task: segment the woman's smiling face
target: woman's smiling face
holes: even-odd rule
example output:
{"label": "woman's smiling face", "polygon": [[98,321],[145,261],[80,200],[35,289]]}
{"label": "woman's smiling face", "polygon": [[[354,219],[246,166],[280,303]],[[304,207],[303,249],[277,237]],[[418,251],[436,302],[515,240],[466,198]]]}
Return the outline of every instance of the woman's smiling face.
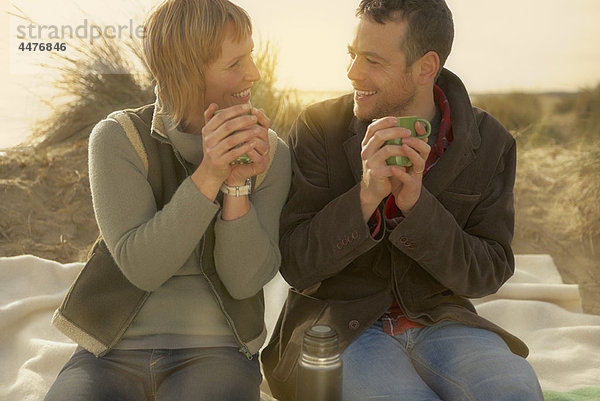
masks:
{"label": "woman's smiling face", "polygon": [[252,53],[254,45],[252,38],[248,35],[236,40],[232,25],[226,29],[225,38],[221,47],[221,55],[212,63],[208,67],[205,72],[205,82],[204,109],[212,103],[216,103],[220,109],[235,105],[250,102],[252,84],[260,80],[260,74],[252,58]]}

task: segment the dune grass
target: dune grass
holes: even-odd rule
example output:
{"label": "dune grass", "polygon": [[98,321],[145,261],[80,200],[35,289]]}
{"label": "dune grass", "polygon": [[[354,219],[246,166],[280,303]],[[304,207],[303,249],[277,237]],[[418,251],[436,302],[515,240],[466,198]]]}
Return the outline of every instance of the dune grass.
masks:
{"label": "dune grass", "polygon": [[58,91],[57,97],[48,103],[52,110],[50,119],[39,123],[35,134],[41,145],[52,145],[68,140],[75,140],[85,138],[89,135],[93,126],[111,112],[123,108],[140,106],[154,101],[152,78],[144,63],[140,63],[141,57],[140,44],[131,37],[116,41],[102,37],[93,43],[80,40],[70,46],[74,54],[54,53],[54,62],[46,67],[57,69],[61,77],[53,83]]}
{"label": "dune grass", "polygon": [[475,105],[487,111],[497,118],[509,130],[526,129],[539,121],[542,111],[542,105],[538,95],[519,92],[513,92],[508,94],[496,95],[492,94],[476,96]]}
{"label": "dune grass", "polygon": [[573,94],[530,94],[526,96],[510,94],[489,96],[479,103],[479,96],[474,97],[475,104],[493,113],[510,131],[517,141],[517,174],[514,191],[516,216],[514,237],[512,246],[515,253],[547,253],[552,256],[565,283],[579,283],[582,296],[583,309],[589,313],[600,314],[600,266],[598,259],[600,252],[600,149],[600,85],[592,89],[583,89]]}
{"label": "dune grass", "polygon": [[504,124],[516,138],[518,146],[518,165],[515,189],[517,214],[517,239],[538,242],[541,249],[561,249],[567,252],[574,241],[596,257],[600,251],[600,153],[600,85],[592,89],[583,89],[576,94],[546,95],[546,101],[542,101],[543,95],[516,93],[476,97],[474,104],[490,112]]}
{"label": "dune grass", "polygon": [[574,95],[566,96],[555,106],[554,111],[560,115],[567,115],[571,113],[575,114],[579,123],[582,135],[589,139],[598,138],[598,128],[600,124],[600,83],[594,88],[584,88]]}
{"label": "dune grass", "polygon": [[254,106],[262,108],[271,119],[272,127],[283,139],[286,139],[292,124],[302,109],[297,90],[288,88],[280,89],[276,87],[277,79],[277,62],[278,50],[274,48],[269,41],[261,41],[255,54],[254,60],[261,73],[261,80],[253,86],[252,97],[252,102]]}

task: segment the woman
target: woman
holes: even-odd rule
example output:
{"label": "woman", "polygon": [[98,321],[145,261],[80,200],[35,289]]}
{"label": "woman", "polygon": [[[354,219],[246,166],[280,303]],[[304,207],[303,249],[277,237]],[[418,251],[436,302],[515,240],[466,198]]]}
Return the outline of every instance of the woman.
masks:
{"label": "woman", "polygon": [[[279,268],[278,219],[290,185],[290,158],[285,144],[268,133],[270,122],[263,112],[250,106],[250,86],[261,78],[252,58],[251,22],[244,10],[226,0],[165,0],[150,14],[145,23],[144,55],[157,83],[157,103],[112,115],[95,126],[90,138],[90,181],[95,212],[102,238],[87,265],[56,314],[53,323],[80,345],[47,394],[46,400],[200,400],[259,400],[261,376],[257,354],[265,339],[263,288]],[[239,164],[235,161],[244,154],[253,161],[249,164]]]}

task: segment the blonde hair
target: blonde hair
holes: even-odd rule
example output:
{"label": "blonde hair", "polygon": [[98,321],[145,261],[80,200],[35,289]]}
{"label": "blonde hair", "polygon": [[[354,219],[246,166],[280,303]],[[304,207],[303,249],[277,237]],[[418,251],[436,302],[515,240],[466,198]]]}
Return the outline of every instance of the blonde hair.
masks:
{"label": "blonde hair", "polygon": [[204,75],[207,66],[221,55],[221,48],[228,24],[232,25],[235,40],[240,40],[252,34],[251,20],[245,10],[227,0],[166,0],[158,5],[148,16],[144,24],[143,48],[145,60],[156,81],[158,95],[161,105],[159,112],[167,112],[177,125],[197,111],[204,95],[206,86]]}

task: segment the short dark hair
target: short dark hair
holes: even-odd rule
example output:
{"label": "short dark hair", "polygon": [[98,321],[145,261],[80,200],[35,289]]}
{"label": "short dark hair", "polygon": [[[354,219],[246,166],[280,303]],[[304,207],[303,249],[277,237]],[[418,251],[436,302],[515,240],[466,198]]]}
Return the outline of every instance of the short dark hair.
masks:
{"label": "short dark hair", "polygon": [[400,45],[406,54],[407,65],[411,65],[417,60],[430,51],[436,52],[440,59],[440,71],[450,53],[454,35],[454,26],[451,12],[444,0],[361,0],[356,12],[357,17],[367,17],[376,22],[382,24],[392,21],[398,21],[407,20],[408,24],[405,41]]}

